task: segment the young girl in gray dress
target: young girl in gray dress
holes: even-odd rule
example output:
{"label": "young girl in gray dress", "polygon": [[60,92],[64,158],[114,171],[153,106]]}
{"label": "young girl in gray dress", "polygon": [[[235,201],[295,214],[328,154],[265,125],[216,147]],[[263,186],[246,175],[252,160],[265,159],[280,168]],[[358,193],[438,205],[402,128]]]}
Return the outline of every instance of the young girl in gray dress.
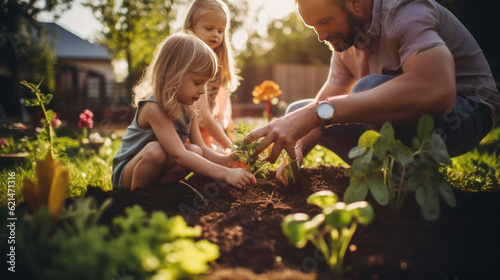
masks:
{"label": "young girl in gray dress", "polygon": [[[232,156],[219,154],[206,146],[200,134],[197,114],[191,105],[200,98],[205,98],[206,83],[215,76],[218,67],[216,55],[205,43],[194,35],[176,34],[167,38],[158,45],[153,59],[141,80],[134,89],[137,111],[134,119],[128,128],[113,162],[113,170],[112,181],[115,188],[123,187],[128,188],[143,187],[165,182],[178,181],[193,172],[220,180],[240,189],[255,182],[254,176],[246,170],[237,167],[237,162],[233,161]],[[188,138],[191,144],[184,145]]]}

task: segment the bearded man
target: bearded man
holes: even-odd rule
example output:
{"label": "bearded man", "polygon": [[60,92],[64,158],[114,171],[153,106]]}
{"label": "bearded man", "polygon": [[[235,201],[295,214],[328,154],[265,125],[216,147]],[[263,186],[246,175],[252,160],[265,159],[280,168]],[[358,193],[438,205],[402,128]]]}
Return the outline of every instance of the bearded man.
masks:
{"label": "bearded man", "polygon": [[[315,145],[320,144],[332,150],[347,162],[351,162],[347,155],[351,148],[357,145],[357,140],[367,128],[376,129],[388,120],[395,128],[396,138],[408,143],[416,133],[416,123],[423,114],[428,113],[434,117],[435,129],[442,136],[451,157],[461,155],[476,146],[500,120],[500,96],[488,64],[480,48],[472,36],[453,14],[433,0],[296,0],[298,10],[306,26],[313,28],[318,35],[318,39],[331,45],[332,53],[329,77],[314,99],[298,101],[290,105],[285,116],[248,134],[244,141],[251,142],[261,138],[262,143],[256,150],[257,154],[274,142],[269,160],[274,162],[283,148],[300,163],[302,159]],[[283,164],[277,171],[277,179],[283,182]]]}

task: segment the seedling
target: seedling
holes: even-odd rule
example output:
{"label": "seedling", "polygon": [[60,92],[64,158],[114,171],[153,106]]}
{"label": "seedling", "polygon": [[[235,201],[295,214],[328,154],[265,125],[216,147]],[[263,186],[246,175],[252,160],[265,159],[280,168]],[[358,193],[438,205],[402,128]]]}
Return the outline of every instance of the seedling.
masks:
{"label": "seedling", "polygon": [[251,130],[250,125],[245,125],[242,120],[237,127],[233,131],[236,135],[237,139],[234,143],[237,153],[235,157],[235,160],[239,161],[242,168],[246,169],[250,172],[256,176],[259,174],[265,178],[269,173],[268,168],[270,164],[264,160],[262,156],[255,154],[255,148],[261,144],[261,142],[257,141],[250,143],[244,142],[243,139]]}
{"label": "seedling", "polygon": [[[418,137],[413,138],[411,148],[405,145],[399,140],[394,140],[394,130],[390,123],[386,122],[379,132],[369,130],[362,134],[358,141],[358,145],[349,151],[349,157],[354,159],[352,167],[346,170],[346,175],[350,176],[350,184],[345,193],[344,200],[348,203],[363,200],[370,191],[376,201],[383,206],[389,204],[394,215],[398,215],[409,189],[415,191],[416,199],[421,208],[421,213],[426,220],[434,220],[438,218],[440,210],[439,201],[440,196],[450,207],[455,207],[456,203],[452,189],[446,181],[444,175],[440,173],[440,167],[451,164],[445,143],[438,134],[432,132],[434,125],[432,117],[427,114],[422,116],[418,123],[417,132]],[[401,175],[398,182],[395,177],[396,166],[401,167]]]}
{"label": "seedling", "polygon": [[296,159],[292,159],[286,154],[285,156],[281,155],[283,161],[284,161],[285,166],[284,175],[283,173],[284,179],[286,180],[288,187],[289,185],[292,190],[294,190],[298,189],[302,187],[302,183],[300,171],[297,160]]}
{"label": "seedling", "polygon": [[310,195],[307,199],[307,203],[313,205],[320,207],[324,211],[311,219],[307,214],[301,213],[290,214],[285,217],[282,223],[282,230],[289,242],[298,248],[303,248],[309,240],[323,254],[331,272],[340,277],[342,273],[342,265],[344,256],[349,244],[358,224],[368,225],[372,220],[374,216],[373,209],[370,204],[365,201],[361,201],[353,203],[347,205],[343,202],[339,202],[337,197],[332,191],[321,191]]}

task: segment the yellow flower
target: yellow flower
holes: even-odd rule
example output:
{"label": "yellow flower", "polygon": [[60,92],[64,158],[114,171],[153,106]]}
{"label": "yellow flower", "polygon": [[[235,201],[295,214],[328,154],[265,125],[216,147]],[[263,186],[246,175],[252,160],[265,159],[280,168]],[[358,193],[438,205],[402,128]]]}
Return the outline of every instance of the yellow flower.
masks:
{"label": "yellow flower", "polygon": [[37,211],[40,207],[44,206],[48,207],[50,213],[53,219],[55,219],[59,213],[68,190],[69,182],[69,170],[61,164],[53,159],[52,153],[48,152],[44,160],[37,161],[35,170],[38,181],[37,184],[27,178],[24,182],[24,187],[22,191],[24,199],[29,205],[33,211]]}
{"label": "yellow flower", "polygon": [[270,80],[265,80],[261,85],[257,86],[255,86],[253,92],[252,91],[253,99],[253,103],[258,104],[262,101],[265,101],[270,100],[275,97],[282,95],[282,91],[280,90],[278,85],[274,82]]}

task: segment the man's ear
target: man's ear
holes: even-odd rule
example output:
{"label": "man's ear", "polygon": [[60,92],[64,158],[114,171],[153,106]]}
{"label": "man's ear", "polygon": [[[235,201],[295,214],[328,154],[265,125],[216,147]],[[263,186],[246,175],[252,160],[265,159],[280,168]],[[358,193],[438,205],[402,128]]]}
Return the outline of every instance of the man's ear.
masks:
{"label": "man's ear", "polygon": [[360,16],[361,10],[361,0],[345,0],[346,6],[349,9],[355,14],[359,16]]}

